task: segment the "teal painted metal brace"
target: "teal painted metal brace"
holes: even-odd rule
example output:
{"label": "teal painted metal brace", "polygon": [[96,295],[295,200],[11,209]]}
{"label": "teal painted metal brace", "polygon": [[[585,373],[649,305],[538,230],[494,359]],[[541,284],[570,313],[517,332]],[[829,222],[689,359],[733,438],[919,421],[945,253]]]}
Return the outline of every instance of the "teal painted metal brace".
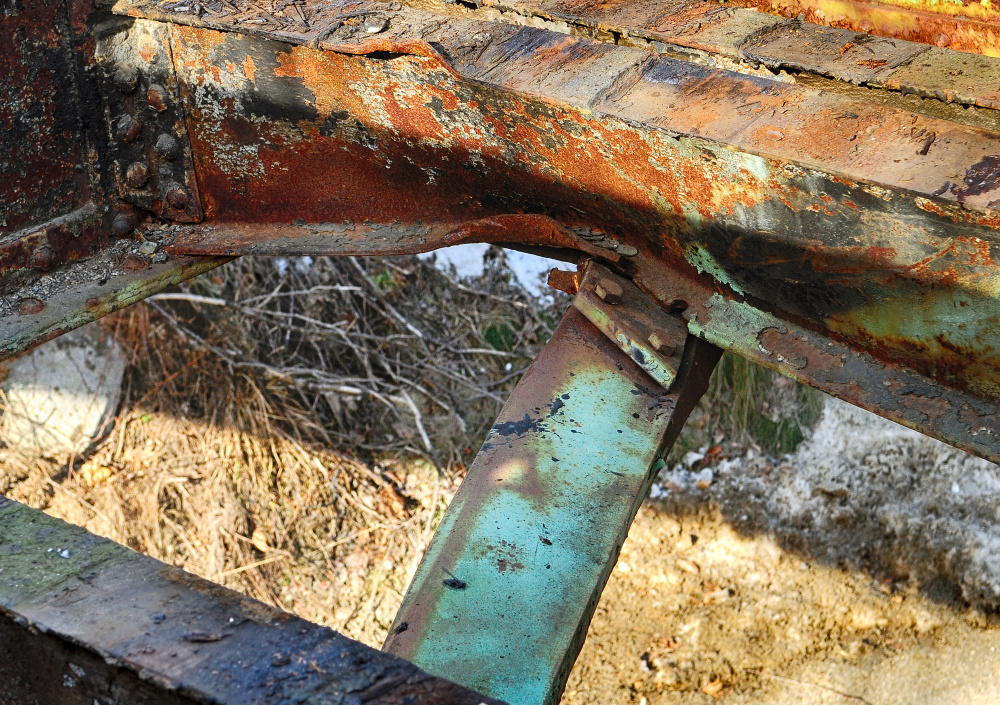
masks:
{"label": "teal painted metal brace", "polygon": [[677,333],[676,379],[669,392],[652,380],[620,347],[629,347],[602,332],[574,307],[520,382],[498,418],[421,562],[384,647],[429,671],[515,705],[556,704],[583,641],[594,610],[635,515],[654,478],[653,464],[674,440],[692,408],[702,394],[721,351],[700,340]]}

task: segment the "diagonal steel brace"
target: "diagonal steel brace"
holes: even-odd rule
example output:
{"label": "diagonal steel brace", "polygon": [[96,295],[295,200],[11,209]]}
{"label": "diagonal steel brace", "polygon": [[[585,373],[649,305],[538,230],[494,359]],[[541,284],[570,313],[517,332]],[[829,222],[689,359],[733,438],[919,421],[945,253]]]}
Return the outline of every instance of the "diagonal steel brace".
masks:
{"label": "diagonal steel brace", "polygon": [[722,350],[687,334],[680,320],[662,310],[635,285],[592,263],[585,273],[576,302],[509,398],[428,548],[402,604],[384,648],[434,673],[515,705],[540,705],[558,702],[596,606],[635,515],[662,463],[657,462],[673,443],[690,412],[703,393]]}

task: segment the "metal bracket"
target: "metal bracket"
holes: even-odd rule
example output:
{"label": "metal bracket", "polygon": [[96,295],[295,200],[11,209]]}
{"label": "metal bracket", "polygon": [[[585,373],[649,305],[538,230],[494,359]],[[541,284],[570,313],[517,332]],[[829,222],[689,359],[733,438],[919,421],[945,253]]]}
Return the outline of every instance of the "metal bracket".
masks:
{"label": "metal bracket", "polygon": [[589,262],[585,267],[579,290],[573,304],[592,323],[619,346],[623,352],[665,389],[670,387],[676,377],[686,336],[686,326],[679,317],[670,315],[632,282],[615,274],[605,267],[595,262]]}
{"label": "metal bracket", "polygon": [[95,55],[105,108],[105,116],[110,148],[114,161],[117,185],[122,199],[166,219],[181,222],[199,222],[203,216],[194,170],[194,162],[185,124],[184,113],[170,50],[169,38],[170,26],[146,20],[114,19],[100,26],[95,32],[97,38]]}

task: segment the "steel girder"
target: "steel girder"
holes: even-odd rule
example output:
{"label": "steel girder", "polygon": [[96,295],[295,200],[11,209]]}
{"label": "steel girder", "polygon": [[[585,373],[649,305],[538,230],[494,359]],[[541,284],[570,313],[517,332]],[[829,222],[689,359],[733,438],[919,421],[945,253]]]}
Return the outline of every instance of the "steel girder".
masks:
{"label": "steel girder", "polygon": [[[578,302],[503,412],[421,568],[386,647],[431,670],[516,703],[554,702],[654,465],[703,388],[719,346],[983,457],[1000,461],[1000,281],[996,268],[1000,216],[1000,81],[996,21],[990,6],[807,0],[767,4],[768,13],[707,2],[486,1],[484,5],[412,5],[345,0],[256,3],[249,0],[69,2],[56,8],[28,1],[13,5],[0,30],[0,120],[6,127],[0,175],[0,356],[6,357],[243,254],[398,254],[475,241],[532,249],[580,263],[580,274],[554,277]],[[11,559],[40,536],[5,541],[37,519],[5,504],[0,566],[12,568],[0,628],[38,653],[112,654],[98,634],[51,628],[31,605],[61,596],[16,593],[36,563]],[[390,701],[423,675],[377,677],[360,692]],[[541,615],[523,641],[496,599],[508,587],[520,613]],[[553,554],[558,577],[521,555],[527,541]],[[558,432],[567,416],[593,436],[593,447]],[[465,673],[455,637],[475,645],[478,669]],[[441,680],[436,687],[448,702],[470,697]],[[120,663],[142,676],[141,660],[128,651]],[[175,683],[198,684],[194,671],[177,671]],[[156,664],[145,684],[166,682]],[[329,697],[345,696],[333,675]],[[622,464],[606,478],[614,452]],[[35,640],[28,626],[55,638]]]}

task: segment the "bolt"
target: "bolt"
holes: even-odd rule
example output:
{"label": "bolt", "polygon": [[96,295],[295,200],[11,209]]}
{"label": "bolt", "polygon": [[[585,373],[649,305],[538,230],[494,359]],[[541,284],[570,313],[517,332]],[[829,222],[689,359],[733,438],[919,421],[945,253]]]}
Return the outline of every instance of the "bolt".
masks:
{"label": "bolt", "polygon": [[121,141],[128,143],[132,142],[140,136],[141,132],[141,124],[130,115],[124,115],[118,121],[116,127],[116,137]]}
{"label": "bolt", "polygon": [[652,348],[661,354],[668,357],[673,355],[676,351],[676,347],[673,343],[669,334],[665,331],[661,329],[654,329],[649,335],[647,339]]}
{"label": "bolt", "polygon": [[55,258],[55,252],[49,245],[42,245],[35,250],[32,255],[32,265],[38,269],[47,270],[53,265]]}
{"label": "bolt", "polygon": [[133,188],[139,188],[146,184],[149,179],[149,171],[146,165],[140,162],[134,162],[126,169],[126,182]]}
{"label": "bolt", "polygon": [[118,68],[113,77],[114,83],[119,92],[126,95],[131,93],[135,88],[138,82],[139,76],[139,72],[133,67],[122,66]]}
{"label": "bolt", "polygon": [[111,227],[113,233],[119,237],[124,237],[130,234],[134,229],[134,223],[132,218],[126,213],[118,213],[113,219]]}
{"label": "bolt", "polygon": [[170,189],[166,196],[166,200],[171,207],[178,210],[183,210],[189,203],[189,195],[183,187],[177,186]]}
{"label": "bolt", "polygon": [[100,299],[97,297],[91,297],[86,300],[86,307],[92,308],[97,307],[100,303]]}
{"label": "bolt", "polygon": [[611,279],[604,277],[598,280],[594,290],[598,297],[607,303],[613,305],[619,304],[623,293],[623,289],[618,283]]}
{"label": "bolt", "polygon": [[166,110],[168,106],[167,93],[163,86],[156,84],[151,84],[147,92],[147,101],[150,106],[158,112],[162,112]]}
{"label": "bolt", "polygon": [[26,298],[21,300],[18,306],[18,313],[21,315],[32,315],[37,314],[44,310],[45,306],[44,302],[36,298]]}
{"label": "bolt", "polygon": [[155,151],[158,156],[168,161],[174,161],[180,156],[181,152],[180,146],[178,141],[174,136],[165,133],[158,136],[155,146]]}

